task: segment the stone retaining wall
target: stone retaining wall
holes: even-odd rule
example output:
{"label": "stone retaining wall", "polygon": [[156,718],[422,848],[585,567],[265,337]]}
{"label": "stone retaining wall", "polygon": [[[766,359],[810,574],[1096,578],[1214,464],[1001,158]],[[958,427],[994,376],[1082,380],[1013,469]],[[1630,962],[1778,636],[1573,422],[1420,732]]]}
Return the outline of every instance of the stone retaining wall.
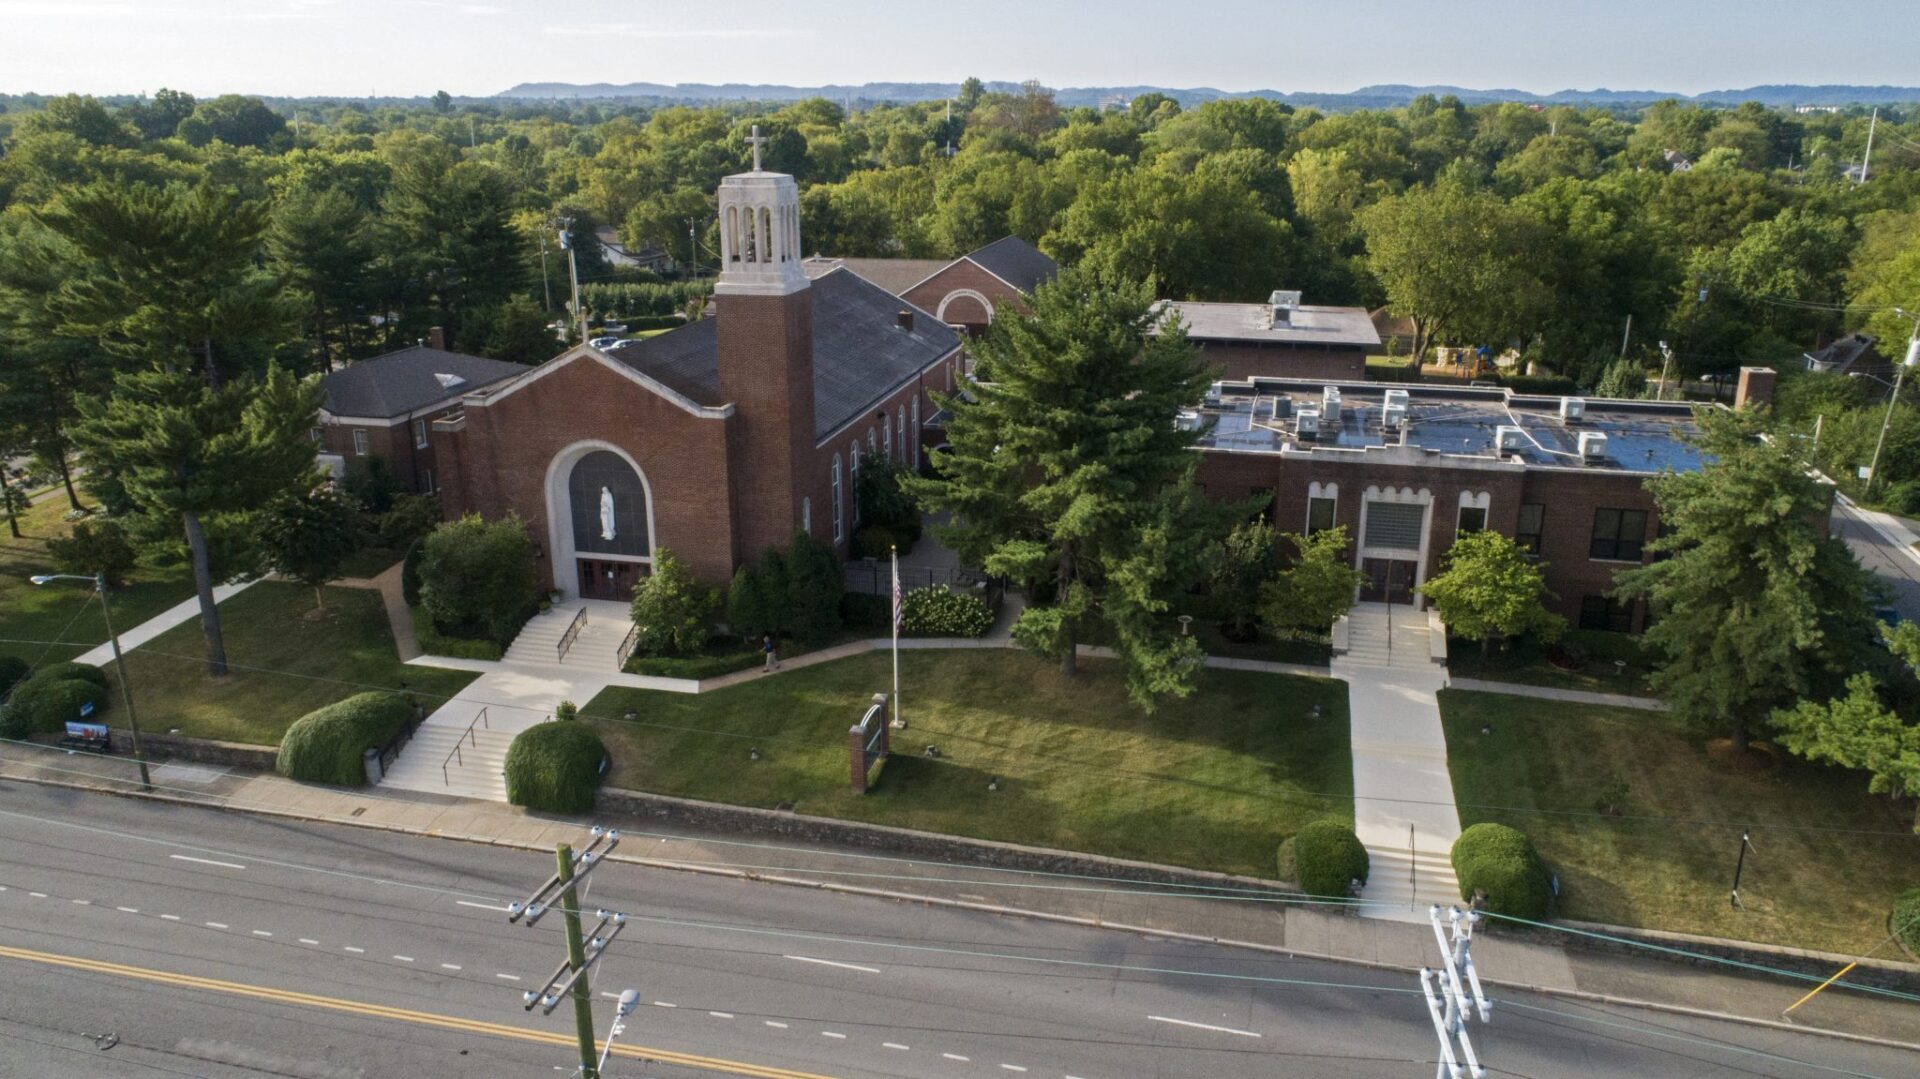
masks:
{"label": "stone retaining wall", "polygon": [[[142,746],[149,759],[169,758],[205,764],[242,768],[269,772],[274,771],[278,753],[278,747],[227,742],[162,733],[143,731],[141,735]],[[113,737],[117,756],[131,757],[132,738],[129,729],[113,728]]]}
{"label": "stone retaining wall", "polygon": [[[1648,929],[1565,920],[1555,921],[1554,926],[1577,931],[1564,932],[1490,919],[1484,927],[1498,936],[1527,938],[1546,944],[1629,957],[1661,959],[1721,970],[1725,965],[1711,960],[1720,959],[1793,972],[1821,979],[1830,977],[1856,958],[1844,955]],[[1863,958],[1846,976],[1843,983],[1920,993],[1920,964]],[[1650,951],[1649,947],[1676,951]]]}
{"label": "stone retaining wall", "polygon": [[1301,894],[1281,882],[953,836],[755,808],[742,807],[604,787],[598,793],[597,810],[729,833],[784,838],[819,844],[852,847],[910,857],[1034,872],[1098,876],[1135,882],[1209,888],[1256,889],[1287,897]]}

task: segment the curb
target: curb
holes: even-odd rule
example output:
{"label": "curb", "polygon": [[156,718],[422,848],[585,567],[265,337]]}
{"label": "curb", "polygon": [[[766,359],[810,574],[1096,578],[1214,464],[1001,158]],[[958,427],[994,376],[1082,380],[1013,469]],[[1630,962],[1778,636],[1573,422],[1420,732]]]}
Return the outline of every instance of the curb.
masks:
{"label": "curb", "polygon": [[[1006,906],[736,869],[615,854],[609,860],[627,864],[875,898],[1129,933],[1141,936],[1220,946],[1274,955],[1406,973],[1416,972],[1421,968],[1194,933],[1150,928],[1080,916],[1028,910]],[[1747,1025],[1765,1029],[1816,1035],[1883,1048],[1920,1052],[1920,1044],[1832,1029],[1571,989],[1489,978],[1487,984],[1565,999]],[[347,826],[517,850],[537,851],[545,848],[491,836],[476,836],[357,820],[340,820],[272,809],[243,809],[154,793],[116,790],[38,778],[0,776],[19,782],[190,807]]]}

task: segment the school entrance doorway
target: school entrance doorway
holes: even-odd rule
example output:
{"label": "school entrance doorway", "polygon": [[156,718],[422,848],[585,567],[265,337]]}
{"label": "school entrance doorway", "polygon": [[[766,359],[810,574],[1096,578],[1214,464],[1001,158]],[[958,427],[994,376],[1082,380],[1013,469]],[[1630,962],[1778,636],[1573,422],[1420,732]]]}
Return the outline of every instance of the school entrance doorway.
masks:
{"label": "school entrance doorway", "polygon": [[1380,558],[1363,558],[1361,568],[1364,576],[1359,595],[1361,602],[1382,602],[1392,604],[1413,604],[1417,563],[1411,560]]}
{"label": "school entrance doorway", "polygon": [[630,602],[633,598],[633,588],[645,574],[646,566],[638,562],[601,559],[579,558],[578,562],[579,570],[579,594],[581,598]]}

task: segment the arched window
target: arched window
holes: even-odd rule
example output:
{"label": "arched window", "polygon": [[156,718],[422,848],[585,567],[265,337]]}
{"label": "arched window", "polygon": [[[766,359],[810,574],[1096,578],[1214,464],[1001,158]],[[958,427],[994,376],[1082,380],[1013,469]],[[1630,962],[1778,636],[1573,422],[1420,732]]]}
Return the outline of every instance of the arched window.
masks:
{"label": "arched window", "polygon": [[876,434],[874,428],[870,426],[866,434],[867,450],[870,453],[877,452],[877,447]]}
{"label": "arched window", "polygon": [[834,541],[838,543],[844,539],[844,519],[842,477],[842,461],[837,453],[833,460],[831,471],[832,516]]}
{"label": "arched window", "polygon": [[761,248],[761,261],[767,263],[774,262],[772,220],[769,208],[762,207],[759,212]]}
{"label": "arched window", "polygon": [[801,508],[801,530],[810,535],[811,533],[811,511],[810,498],[803,497]]}
{"label": "arched window", "polygon": [[849,456],[849,474],[852,491],[852,521],[857,527],[860,517],[858,499],[858,488],[861,452],[859,443],[857,439],[850,445]]}
{"label": "arched window", "polygon": [[726,248],[727,259],[731,262],[739,262],[741,248],[740,225],[738,208],[729,206],[727,210],[725,233],[724,241]]}
{"label": "arched window", "polygon": [[893,441],[891,430],[883,424],[881,429],[882,439],[882,447],[884,454],[890,462],[893,456]]}
{"label": "arched window", "polygon": [[912,464],[917,468],[920,461],[920,399],[917,392],[912,400],[912,436],[908,444],[910,448]]}
{"label": "arched window", "polygon": [[906,443],[906,410],[905,405],[898,405],[896,412],[896,439],[900,445],[901,458],[904,460],[907,454]]}

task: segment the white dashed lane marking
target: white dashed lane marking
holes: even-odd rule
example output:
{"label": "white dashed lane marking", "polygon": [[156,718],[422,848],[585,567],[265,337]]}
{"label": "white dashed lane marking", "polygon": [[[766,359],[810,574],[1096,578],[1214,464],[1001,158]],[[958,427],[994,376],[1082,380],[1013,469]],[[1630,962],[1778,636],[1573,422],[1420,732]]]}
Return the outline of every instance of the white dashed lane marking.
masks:
{"label": "white dashed lane marking", "polygon": [[391,957],[397,961],[411,963],[415,961],[413,957],[395,954]]}
{"label": "white dashed lane marking", "polygon": [[70,901],[76,905],[88,906],[92,905],[90,900],[82,899],[74,899]]}
{"label": "white dashed lane marking", "polygon": [[163,914],[159,916],[164,920],[174,921],[177,922],[182,920],[179,916],[170,914]]}
{"label": "white dashed lane marking", "polygon": [[139,912],[137,908],[133,908],[121,906],[115,909],[121,912],[132,914],[138,914]]}
{"label": "white dashed lane marking", "polygon": [[1027,1072],[1029,1069],[1023,1066],[1006,1063],[1002,1063],[998,1066],[1004,1070],[1021,1073]]}
{"label": "white dashed lane marking", "polygon": [[1149,1020],[1190,1028],[1253,1038],[1262,1038],[1260,1034],[1255,1032],[1160,1016],[1148,1016]]}
{"label": "white dashed lane marking", "polygon": [[185,862],[212,866],[236,870],[245,870],[246,865],[200,858],[176,854],[171,854],[171,859]]}
{"label": "white dashed lane marking", "polygon": [[223,930],[230,928],[229,924],[209,921],[204,923],[206,927]]}
{"label": "white dashed lane marking", "polygon": [[767,1020],[763,1023],[768,1027],[776,1029],[790,1029],[787,1023],[769,1020]]}
{"label": "white dashed lane marking", "polygon": [[942,1053],[943,1058],[959,1062],[970,1062],[970,1058],[966,1056],[952,1053]]}
{"label": "white dashed lane marking", "polygon": [[456,900],[456,905],[458,905],[497,912],[509,912],[509,907],[492,904],[475,902],[464,900]]}
{"label": "white dashed lane marking", "polygon": [[833,1039],[843,1040],[847,1038],[847,1034],[831,1031],[822,1030],[821,1036]]}
{"label": "white dashed lane marking", "polygon": [[299,938],[299,943],[315,946],[317,946],[321,943],[317,940],[307,938]]}
{"label": "white dashed lane marking", "polygon": [[265,938],[272,938],[274,934],[272,932],[261,930],[252,930],[252,935]]}
{"label": "white dashed lane marking", "polygon": [[459,971],[463,969],[460,965],[458,965],[447,963],[438,964],[441,968],[453,971]]}
{"label": "white dashed lane marking", "polygon": [[735,1018],[734,1014],[720,1011],[708,1011],[709,1016],[721,1019],[731,1019]]}
{"label": "white dashed lane marking", "polygon": [[804,962],[843,969],[876,974],[880,973],[879,968],[796,955],[786,955],[782,957],[791,960]]}
{"label": "white dashed lane marking", "polygon": [[366,949],[353,946],[343,946],[343,950],[346,952],[356,954],[364,954]]}
{"label": "white dashed lane marking", "polygon": [[889,1042],[883,1042],[883,1047],[896,1050],[905,1051],[910,1051],[910,1047],[904,1044]]}
{"label": "white dashed lane marking", "polygon": [[499,979],[517,982],[521,980],[520,976],[504,973],[496,973],[495,977]]}

